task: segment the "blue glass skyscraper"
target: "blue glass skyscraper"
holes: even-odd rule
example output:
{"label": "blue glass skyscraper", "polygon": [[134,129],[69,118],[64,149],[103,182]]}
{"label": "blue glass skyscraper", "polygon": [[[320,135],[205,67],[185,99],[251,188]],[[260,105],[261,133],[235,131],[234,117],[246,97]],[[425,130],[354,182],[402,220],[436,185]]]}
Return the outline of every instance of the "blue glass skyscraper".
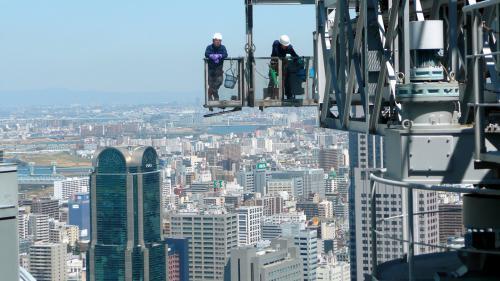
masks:
{"label": "blue glass skyscraper", "polygon": [[90,249],[88,253],[87,280],[92,281],[123,280],[160,281],[167,280],[167,245],[163,239],[161,229],[160,181],[160,172],[158,168],[158,159],[156,151],[150,147],[140,147],[136,148],[106,148],[100,151],[94,161],[94,171],[91,175],[90,193],[91,215]]}

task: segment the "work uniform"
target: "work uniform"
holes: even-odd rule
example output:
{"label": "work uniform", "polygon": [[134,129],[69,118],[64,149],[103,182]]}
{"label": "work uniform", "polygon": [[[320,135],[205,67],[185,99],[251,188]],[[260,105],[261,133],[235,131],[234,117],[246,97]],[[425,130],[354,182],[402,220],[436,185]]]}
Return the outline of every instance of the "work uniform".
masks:
{"label": "work uniform", "polygon": [[[208,83],[209,87],[208,92],[208,96],[209,100],[218,100],[219,98],[218,91],[223,82],[223,65],[224,59],[228,57],[227,51],[224,45],[220,45],[219,47],[215,47],[212,43],[211,45],[207,46],[205,53],[205,57],[208,61]],[[210,55],[217,54],[221,55],[221,57],[219,60],[215,61],[210,58]]]}
{"label": "work uniform", "polygon": [[[273,43],[271,57],[285,58],[287,54],[290,54],[292,57],[297,58],[299,57],[290,43],[287,48],[283,48],[279,40],[275,40]],[[287,62],[283,60],[283,73],[281,81],[283,86],[284,93],[289,100],[292,96],[289,85],[286,82],[286,72]],[[274,96],[275,90],[279,85],[276,85],[274,79],[274,75],[270,75],[269,83],[268,88],[268,94],[269,96],[272,92]],[[277,77],[280,75],[278,65],[278,60],[271,60],[271,68],[269,72],[274,71]]]}

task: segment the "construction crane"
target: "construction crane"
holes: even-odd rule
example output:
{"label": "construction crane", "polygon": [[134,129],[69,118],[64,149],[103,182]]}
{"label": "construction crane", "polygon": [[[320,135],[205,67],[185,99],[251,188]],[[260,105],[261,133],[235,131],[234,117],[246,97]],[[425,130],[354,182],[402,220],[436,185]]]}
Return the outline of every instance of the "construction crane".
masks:
{"label": "construction crane", "polygon": [[[500,0],[471,1],[451,0],[267,0],[245,0],[247,41],[245,58],[235,58],[228,61],[239,79],[230,100],[209,101],[207,97],[205,107],[239,110],[244,107],[318,106],[321,127],[384,136],[386,170],[377,172],[371,170],[370,179],[372,191],[371,209],[371,280],[498,280],[500,273],[500,207],[500,155],[499,148],[500,81],[498,75],[500,67],[499,31]],[[316,29],[314,33],[314,56],[303,60],[302,66],[307,74],[303,79],[294,100],[284,100],[282,84],[272,91],[264,82],[270,59],[254,57],[253,33],[253,6],[267,4],[287,4],[316,5]],[[470,235],[465,247],[453,253],[437,253],[420,258],[414,254],[414,247],[419,244],[413,233],[414,223],[413,190],[463,193],[463,223]],[[377,183],[389,184],[407,190],[406,218],[408,222],[408,237],[405,241],[407,257],[402,263],[378,263],[377,258],[377,238],[385,234],[377,229]],[[442,245],[430,245],[439,249],[450,250]],[[463,184],[472,184],[475,188],[463,188]],[[282,58],[280,68],[285,63]]]}

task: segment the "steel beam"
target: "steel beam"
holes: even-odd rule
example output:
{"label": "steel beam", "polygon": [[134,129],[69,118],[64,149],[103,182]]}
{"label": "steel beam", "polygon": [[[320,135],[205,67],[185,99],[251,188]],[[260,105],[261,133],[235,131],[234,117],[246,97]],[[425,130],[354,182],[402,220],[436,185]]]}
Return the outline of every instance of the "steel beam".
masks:
{"label": "steel beam", "polygon": [[[391,9],[390,14],[390,19],[388,27],[386,34],[385,42],[383,50],[384,54],[383,59],[382,68],[379,74],[376,90],[374,104],[374,108],[370,117],[369,128],[370,132],[374,132],[379,119],[381,107],[382,97],[382,92],[385,83],[388,70],[386,65],[390,59],[389,55],[384,53],[390,51],[396,29],[396,25],[399,13],[399,0],[393,0]],[[402,9],[406,6],[408,0],[402,0],[403,4]]]}
{"label": "steel beam", "polygon": [[351,104],[355,81],[357,81],[359,89],[363,96],[365,95],[364,86],[364,80],[361,73],[360,67],[361,63],[359,57],[359,50],[360,50],[363,37],[363,29],[365,25],[366,17],[365,10],[361,9],[359,15],[357,19],[356,32],[356,36],[354,40],[352,40],[352,29],[350,25],[348,25],[349,32],[349,40],[355,42],[350,44],[353,48],[352,49],[352,53],[353,57],[350,59],[348,80],[347,89],[345,96],[344,104],[344,108],[342,120],[343,128],[347,129],[349,125],[349,120],[351,109]]}

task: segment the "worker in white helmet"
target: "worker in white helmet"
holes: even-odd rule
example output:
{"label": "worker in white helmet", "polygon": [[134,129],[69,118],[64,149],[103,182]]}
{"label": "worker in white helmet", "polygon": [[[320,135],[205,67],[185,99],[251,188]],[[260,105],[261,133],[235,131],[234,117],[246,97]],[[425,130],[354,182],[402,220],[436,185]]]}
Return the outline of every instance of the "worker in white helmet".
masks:
{"label": "worker in white helmet", "polygon": [[[267,94],[266,99],[278,99],[277,94],[279,87],[283,87],[283,92],[287,99],[291,99],[294,97],[291,93],[289,85],[286,80],[287,66],[287,61],[283,59],[283,72],[280,86],[277,77],[280,76],[278,64],[278,59],[272,59],[270,67],[270,76]],[[299,57],[291,44],[290,39],[288,35],[281,35],[279,39],[274,41],[272,46],[272,50],[271,57],[276,58],[285,58],[288,54],[295,58]]]}
{"label": "worker in white helmet", "polygon": [[228,57],[227,51],[224,45],[222,45],[222,33],[215,33],[212,38],[212,43],[206,49],[205,53],[205,57],[208,61],[208,96],[209,100],[219,100],[218,91],[223,82],[223,61]]}
{"label": "worker in white helmet", "polygon": [[288,35],[281,35],[279,39],[274,41],[272,47],[272,52],[271,57],[278,57],[282,58],[286,57],[287,54],[289,54],[293,57],[298,57],[298,56],[293,47],[291,43],[290,39]]}

